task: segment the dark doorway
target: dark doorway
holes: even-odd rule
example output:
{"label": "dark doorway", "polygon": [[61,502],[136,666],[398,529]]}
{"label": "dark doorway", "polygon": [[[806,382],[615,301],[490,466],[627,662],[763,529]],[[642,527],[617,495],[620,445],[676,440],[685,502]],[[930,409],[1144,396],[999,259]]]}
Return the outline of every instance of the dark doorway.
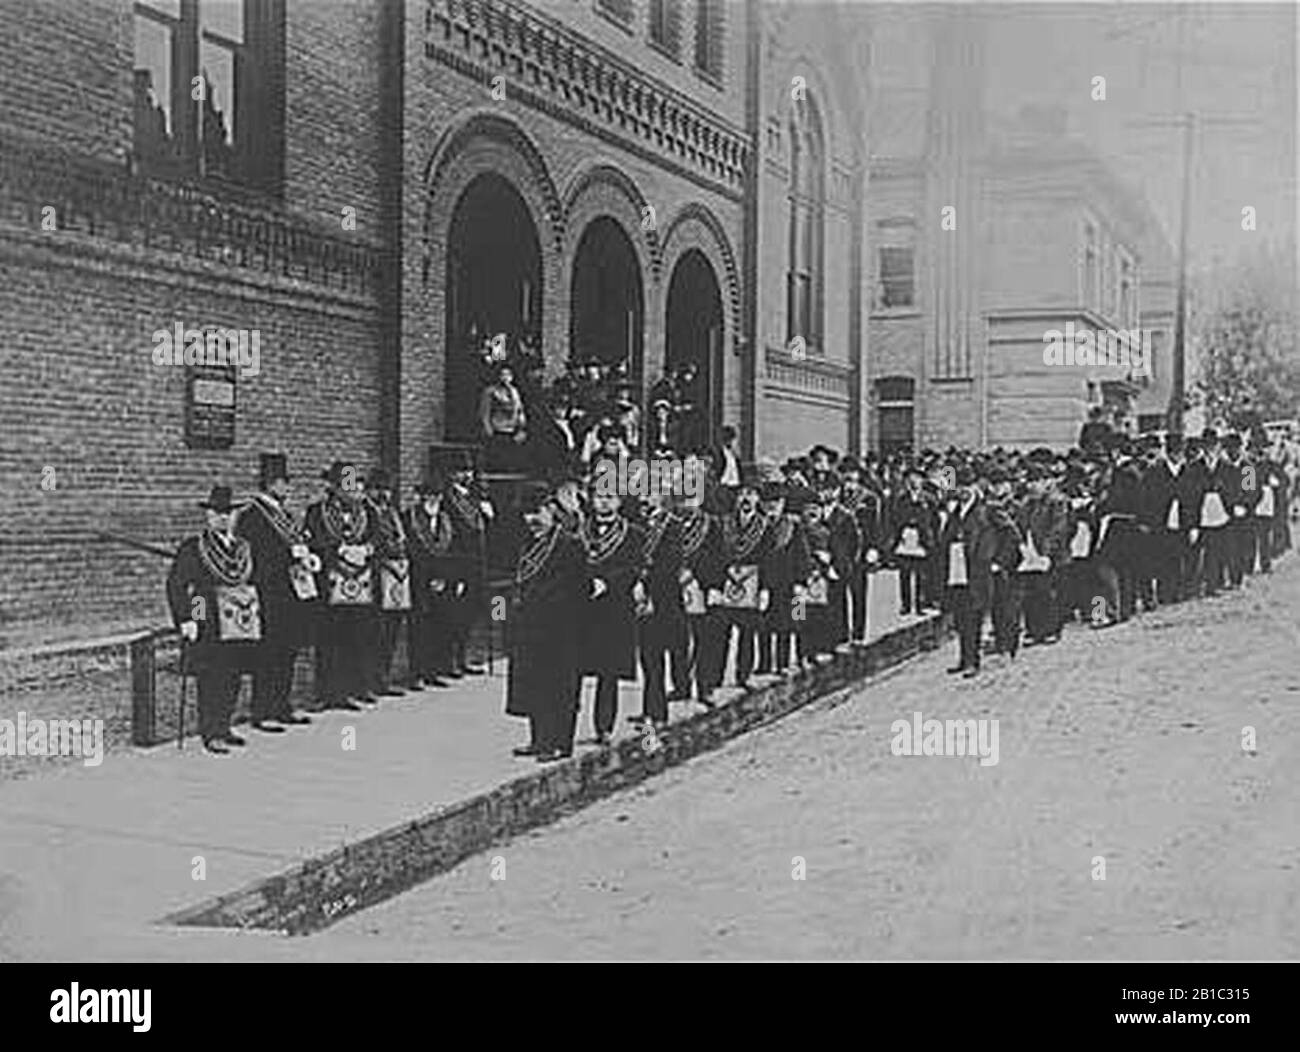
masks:
{"label": "dark doorway", "polygon": [[673,270],[667,298],[666,325],[665,370],[671,374],[681,365],[690,364],[695,367],[696,375],[694,399],[703,413],[697,440],[706,444],[713,444],[722,418],[722,375],[723,319],[721,293],[713,268],[702,252],[693,248],[681,257]]}
{"label": "dark doorway", "polygon": [[583,233],[574,259],[571,292],[570,355],[574,361],[596,361],[612,367],[625,362],[627,375],[640,389],[643,346],[643,295],[641,273],[634,248],[621,226],[608,216],[592,220]]}
{"label": "dark doorway", "polygon": [[876,381],[876,406],[878,425],[878,451],[883,457],[898,452],[911,452],[914,448],[915,411],[914,400],[915,381],[908,377],[886,377]]}
{"label": "dark doorway", "polygon": [[445,434],[449,442],[479,442],[481,438],[476,420],[479,397],[489,371],[479,352],[483,337],[504,333],[513,349],[524,336],[539,334],[542,293],[540,248],[535,226],[522,198],[509,181],[493,173],[476,177],[461,195],[452,219],[448,247],[446,317],[446,369]]}

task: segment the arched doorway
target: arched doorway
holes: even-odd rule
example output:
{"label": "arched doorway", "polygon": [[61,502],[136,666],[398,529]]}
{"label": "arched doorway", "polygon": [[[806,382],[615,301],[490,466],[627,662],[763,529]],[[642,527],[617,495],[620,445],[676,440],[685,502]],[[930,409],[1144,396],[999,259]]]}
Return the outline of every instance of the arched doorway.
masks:
{"label": "arched doorway", "polygon": [[667,297],[666,320],[665,372],[671,377],[681,365],[694,365],[696,376],[690,400],[699,407],[699,420],[684,439],[688,447],[712,443],[722,415],[723,312],[720,288],[712,266],[702,251],[693,248],[682,255],[673,269]]}
{"label": "arched doorway", "polygon": [[610,367],[625,362],[628,376],[640,390],[643,354],[644,304],[641,272],[634,247],[621,226],[610,217],[602,216],[592,221],[583,232],[574,258],[571,289],[570,356],[577,361],[595,360]]}
{"label": "arched doorway", "polygon": [[455,206],[448,239],[446,289],[446,438],[452,442],[477,441],[481,438],[476,418],[480,392],[487,376],[478,348],[483,337],[505,332],[513,349],[519,339],[539,334],[542,297],[541,256],[537,232],[528,208],[512,183],[497,174],[485,173],[472,180]]}

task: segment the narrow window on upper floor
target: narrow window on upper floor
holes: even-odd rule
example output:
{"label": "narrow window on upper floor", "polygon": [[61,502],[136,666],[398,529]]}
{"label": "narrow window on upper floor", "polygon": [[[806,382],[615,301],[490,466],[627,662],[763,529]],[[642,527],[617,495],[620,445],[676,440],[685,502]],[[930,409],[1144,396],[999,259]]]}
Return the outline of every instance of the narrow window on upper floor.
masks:
{"label": "narrow window on upper floor", "polygon": [[723,0],[697,0],[695,27],[695,66],[697,73],[720,87],[723,79],[724,24],[725,8]]}

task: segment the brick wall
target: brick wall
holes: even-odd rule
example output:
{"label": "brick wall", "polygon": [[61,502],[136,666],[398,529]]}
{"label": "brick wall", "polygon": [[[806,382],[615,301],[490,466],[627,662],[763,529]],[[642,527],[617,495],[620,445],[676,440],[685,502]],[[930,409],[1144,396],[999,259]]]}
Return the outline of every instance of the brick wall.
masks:
{"label": "brick wall", "polygon": [[[8,142],[25,144],[57,175],[61,150],[70,163],[93,159],[112,167],[78,177],[84,214],[59,216],[58,230],[41,230],[40,194],[16,179],[0,183],[0,337],[7,377],[0,389],[0,479],[6,496],[0,546],[8,571],[0,585],[0,626],[85,623],[87,635],[124,624],[155,624],[164,618],[162,559],[93,540],[98,528],[172,546],[201,522],[195,503],[219,479],[246,493],[255,482],[259,451],[286,450],[302,500],[316,497],[320,467],[339,454],[373,463],[378,455],[377,313],[374,292],[324,269],[297,242],[325,237],[356,245],[377,242],[375,150],[378,97],[373,60],[377,21],[373,6],[291,0],[287,6],[286,192],[283,206],[271,213],[285,223],[285,267],[243,252],[250,242],[144,244],[144,227],[113,213],[111,172],[122,171],[131,140],[132,5],[102,0],[60,0],[56,3],[3,3],[6,30],[0,47],[0,132]],[[235,445],[224,451],[193,451],[184,445],[184,368],[154,366],[152,333],[180,321],[190,328],[212,325],[260,330],[260,374],[239,379]],[[357,206],[357,233],[341,229],[341,205]],[[41,487],[44,469],[53,468],[53,489]],[[244,207],[238,194],[230,192],[231,207]]]}

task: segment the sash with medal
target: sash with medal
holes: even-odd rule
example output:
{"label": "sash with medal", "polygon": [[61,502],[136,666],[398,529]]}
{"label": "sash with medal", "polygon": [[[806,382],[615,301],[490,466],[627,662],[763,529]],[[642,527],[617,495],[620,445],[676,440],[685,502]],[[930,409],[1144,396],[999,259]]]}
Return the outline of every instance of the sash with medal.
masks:
{"label": "sash with medal", "polygon": [[755,564],[730,565],[727,569],[727,577],[720,595],[718,605],[735,609],[759,610],[759,567]]}
{"label": "sash with medal", "polygon": [[218,639],[222,642],[257,642],[261,640],[261,624],[260,607],[257,589],[253,584],[230,585],[218,584],[215,588],[218,612]]}
{"label": "sash with medal", "polygon": [[329,583],[328,601],[331,606],[364,606],[373,604],[373,580],[371,567],[367,565],[358,567],[341,560],[335,567],[331,568],[328,575]]}
{"label": "sash with medal", "polygon": [[222,643],[257,642],[261,641],[261,615],[257,587],[249,582],[252,570],[251,549],[247,541],[237,537],[233,544],[208,531],[199,536],[198,549],[200,560],[208,572],[215,580],[215,596],[217,608],[217,640]]}
{"label": "sash with medal", "polygon": [[[291,548],[304,542],[301,533],[291,514],[285,508],[258,493],[251,502],[260,511],[283,542]],[[289,563],[288,571],[290,584],[296,598],[302,602],[318,598],[319,594],[315,575],[301,559],[295,559]]]}
{"label": "sash with medal", "polygon": [[[740,562],[728,565],[723,587],[714,604],[728,608],[758,611],[760,607],[760,590],[759,567],[757,563]],[[755,513],[742,534],[739,520],[729,518],[725,523],[725,537],[727,549],[742,559],[750,554],[765,534],[769,524],[761,514]]]}

